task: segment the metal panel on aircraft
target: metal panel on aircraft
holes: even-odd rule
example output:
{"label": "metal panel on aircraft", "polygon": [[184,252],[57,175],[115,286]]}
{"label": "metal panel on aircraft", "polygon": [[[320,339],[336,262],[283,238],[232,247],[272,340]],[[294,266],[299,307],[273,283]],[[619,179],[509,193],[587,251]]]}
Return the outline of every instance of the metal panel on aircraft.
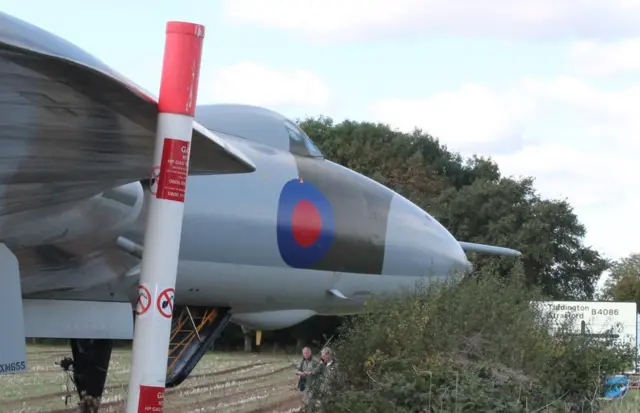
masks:
{"label": "metal panel on aircraft", "polygon": [[0,375],[22,372],[27,371],[26,352],[26,343],[25,338],[21,287],[18,261],[14,255],[4,244],[0,244]]}
{"label": "metal panel on aircraft", "polygon": [[87,339],[133,339],[133,324],[132,305],[127,302],[105,302],[62,300],[34,299],[24,299],[24,308],[25,337],[44,338]]}

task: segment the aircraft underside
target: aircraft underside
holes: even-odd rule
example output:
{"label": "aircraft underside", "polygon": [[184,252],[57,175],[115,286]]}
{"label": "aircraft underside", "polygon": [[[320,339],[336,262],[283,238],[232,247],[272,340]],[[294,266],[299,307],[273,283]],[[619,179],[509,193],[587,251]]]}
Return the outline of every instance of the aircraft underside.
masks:
{"label": "aircraft underside", "polygon": [[[230,319],[231,315],[228,308],[177,307],[174,311],[174,316],[172,321],[170,345],[168,353],[166,387],[170,388],[178,386],[187,378],[203,356],[209,351],[226,326]],[[64,360],[60,366],[73,372],[73,377],[81,404],[85,408],[92,406],[102,396],[106,379],[114,340],[110,339],[70,339],[72,357]]]}
{"label": "aircraft underside", "polygon": [[[167,361],[167,370],[166,387],[170,388],[178,386],[187,378],[203,356],[213,345],[229,321],[231,315],[228,308],[177,307],[175,310],[171,328],[171,338]],[[105,387],[114,340],[110,339],[81,339],[75,338],[70,340],[71,357],[64,358],[59,364],[63,370],[71,372],[78,395],[82,412],[96,412]]]}

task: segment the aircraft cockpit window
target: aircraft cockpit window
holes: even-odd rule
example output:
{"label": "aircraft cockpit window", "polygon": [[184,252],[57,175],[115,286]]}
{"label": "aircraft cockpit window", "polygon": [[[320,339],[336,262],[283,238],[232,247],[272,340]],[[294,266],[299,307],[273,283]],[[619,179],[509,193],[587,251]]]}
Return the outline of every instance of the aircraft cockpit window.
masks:
{"label": "aircraft cockpit window", "polygon": [[292,123],[288,121],[285,122],[285,126],[286,128],[290,138],[296,140],[294,141],[302,142],[303,140],[302,134],[300,133],[299,128],[298,128]]}
{"label": "aircraft cockpit window", "polygon": [[323,157],[321,152],[304,131],[303,131],[296,125],[286,120],[285,125],[290,138],[293,141],[291,147],[292,152],[299,155],[314,157]]}
{"label": "aircraft cockpit window", "polygon": [[316,146],[306,134],[304,134],[305,138],[305,142],[309,151],[310,155],[316,157],[321,157],[323,156],[319,149]]}

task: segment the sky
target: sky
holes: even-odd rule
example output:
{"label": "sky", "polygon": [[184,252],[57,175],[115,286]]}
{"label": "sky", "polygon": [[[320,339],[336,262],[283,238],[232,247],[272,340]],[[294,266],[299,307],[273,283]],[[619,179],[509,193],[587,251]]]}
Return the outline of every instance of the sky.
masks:
{"label": "sky", "polygon": [[166,21],[175,20],[192,21],[206,26],[198,103],[244,103],[265,106],[292,118],[324,114],[335,119],[382,122],[406,132],[418,127],[441,140],[449,149],[467,155],[491,156],[506,176],[533,176],[542,197],[568,200],[587,229],[586,243],[614,260],[640,250],[640,221],[635,217],[640,210],[637,174],[640,145],[640,0],[535,0],[485,0],[476,3],[465,0],[224,0],[213,1],[117,0],[35,2],[0,0],[0,10],[43,28],[78,45],[146,89],[158,94]]}

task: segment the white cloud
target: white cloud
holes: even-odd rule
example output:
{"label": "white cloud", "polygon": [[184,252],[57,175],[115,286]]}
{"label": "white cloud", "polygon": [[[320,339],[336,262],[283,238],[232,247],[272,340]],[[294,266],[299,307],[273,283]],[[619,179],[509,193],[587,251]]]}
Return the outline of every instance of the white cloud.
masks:
{"label": "white cloud", "polygon": [[436,136],[445,138],[448,144],[460,148],[467,144],[496,142],[512,137],[521,131],[519,121],[526,118],[533,109],[533,103],[509,91],[498,92],[482,85],[469,83],[452,92],[439,93],[424,99],[409,100],[391,99],[375,102],[372,106],[374,119],[391,124],[405,130],[410,130],[417,126]]}
{"label": "white cloud", "polygon": [[379,0],[374,2],[365,0],[223,0],[223,14],[229,21],[302,32],[317,39],[326,41],[378,36],[402,32],[431,32],[477,36],[505,36],[511,39],[517,37],[539,39],[580,38],[585,37],[612,38],[640,34],[640,1],[634,0],[585,1],[581,0],[540,0],[533,2],[506,0],[490,0],[479,2],[472,2],[465,0]]}
{"label": "white cloud", "polygon": [[[638,115],[637,103],[640,96],[640,84],[628,83],[623,87],[613,90],[598,89],[591,84],[580,79],[564,76],[560,76],[550,81],[546,80],[526,79],[522,82],[523,88],[522,93],[529,95],[541,102],[545,101],[559,103],[570,109],[580,110],[580,117],[588,118],[589,124],[601,124],[606,122],[611,131],[618,131],[622,126],[621,134],[628,136],[630,131],[626,128],[631,125],[638,126],[640,119]],[[633,139],[628,142],[634,142],[638,139]]]}
{"label": "white cloud", "polygon": [[213,74],[213,80],[205,92],[207,96],[212,96],[217,102],[232,103],[239,103],[270,107],[284,105],[296,105],[313,108],[322,108],[329,102],[330,94],[327,86],[315,73],[301,69],[279,71],[259,64],[248,62],[244,62],[222,68]]}
{"label": "white cloud", "polygon": [[[504,90],[496,90],[480,85],[466,85],[453,92],[434,95],[415,101],[389,100],[373,103],[371,107],[371,117],[408,131],[415,125],[437,136],[452,149],[468,154],[473,151],[486,156],[491,155],[506,175],[535,176],[537,187],[544,197],[569,199],[579,217],[588,229],[587,242],[614,258],[640,251],[640,222],[636,217],[640,207],[640,197],[636,195],[638,162],[640,119],[637,115],[637,104],[640,100],[640,86],[615,90],[601,90],[584,81],[568,77],[558,77],[550,80],[526,79]],[[496,145],[505,145],[515,140],[521,144],[506,151],[496,151]]]}
{"label": "white cloud", "polygon": [[590,76],[610,76],[625,72],[640,71],[640,37],[635,37],[612,42],[592,41],[583,41],[577,42],[571,47],[569,58],[575,72],[579,74]]}

